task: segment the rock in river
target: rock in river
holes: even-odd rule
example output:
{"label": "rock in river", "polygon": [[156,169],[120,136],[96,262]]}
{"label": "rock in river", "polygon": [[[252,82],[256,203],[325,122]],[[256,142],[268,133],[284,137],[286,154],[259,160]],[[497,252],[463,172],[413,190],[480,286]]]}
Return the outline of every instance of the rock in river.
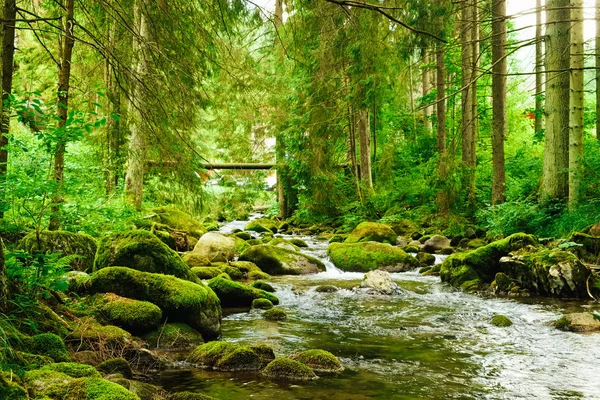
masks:
{"label": "rock in river", "polygon": [[377,270],[368,272],[364,277],[360,285],[360,288],[366,288],[373,292],[378,293],[376,294],[390,295],[401,292],[401,290],[397,284],[393,281],[389,273],[385,271]]}

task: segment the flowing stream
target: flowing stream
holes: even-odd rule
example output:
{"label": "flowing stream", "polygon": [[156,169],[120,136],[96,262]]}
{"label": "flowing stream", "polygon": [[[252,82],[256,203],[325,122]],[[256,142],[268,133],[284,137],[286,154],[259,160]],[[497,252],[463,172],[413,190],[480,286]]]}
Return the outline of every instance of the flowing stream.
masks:
{"label": "flowing stream", "polygon": [[[328,243],[309,237],[298,236],[310,245],[302,252],[320,258],[327,265],[327,271],[316,275],[274,277],[272,282],[283,308],[289,312],[287,322],[273,322],[262,320],[260,311],[231,314],[224,318],[222,326],[223,340],[248,343],[261,342],[272,346],[278,356],[313,348],[325,349],[337,355],[346,367],[346,372],[307,383],[291,384],[271,381],[253,373],[225,373],[193,369],[162,371],[157,382],[167,389],[197,391],[222,399],[548,399],[600,399],[600,334],[581,334],[558,331],[550,325],[565,312],[576,312],[600,308],[592,303],[535,298],[518,300],[465,294],[441,283],[439,277],[423,276],[415,272],[392,274],[393,279],[405,292],[397,296],[374,296],[352,291],[360,283],[363,273],[343,273],[328,260],[326,253]],[[507,315],[514,323],[510,328],[499,328],[490,324],[490,319],[497,313]],[[340,290],[333,293],[317,293],[314,288],[324,284],[338,286]],[[236,221],[223,226],[222,232],[244,227],[247,222]]]}

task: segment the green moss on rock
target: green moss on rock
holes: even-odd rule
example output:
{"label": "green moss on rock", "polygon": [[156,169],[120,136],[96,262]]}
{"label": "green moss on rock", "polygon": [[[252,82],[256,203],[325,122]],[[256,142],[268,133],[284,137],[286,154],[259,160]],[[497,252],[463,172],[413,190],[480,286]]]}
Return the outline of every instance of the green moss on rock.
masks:
{"label": "green moss on rock", "polygon": [[114,358],[104,361],[97,366],[98,371],[100,371],[108,375],[117,373],[120,374],[127,379],[131,379],[133,375],[132,369],[128,361],[121,357],[117,357],[119,358]]}
{"label": "green moss on rock", "polygon": [[271,379],[279,380],[298,381],[306,381],[316,379],[317,377],[312,369],[298,361],[287,358],[279,357],[269,363],[262,372],[262,375]]}
{"label": "green moss on rock", "polygon": [[194,219],[191,215],[187,213],[172,207],[161,207],[151,210],[154,214],[152,219],[173,229],[184,232],[196,237],[200,237],[207,231],[203,225],[198,221]]}
{"label": "green moss on rock", "polygon": [[274,293],[275,291],[274,287],[268,283],[260,280],[258,280],[253,282],[249,285],[255,288],[263,290],[267,292]]}
{"label": "green moss on rock", "polygon": [[1,371],[0,372],[0,399],[15,400],[30,400],[26,390],[23,388],[17,375]]}
{"label": "green moss on rock", "polygon": [[157,327],[162,321],[162,312],[159,307],[147,301],[133,300],[110,293],[104,295],[105,303],[99,310],[103,317],[107,319],[112,324],[120,327],[130,332],[137,334],[143,333],[151,330]]}
{"label": "green moss on rock", "polygon": [[284,275],[286,274],[293,275],[317,273],[326,269],[324,264],[319,260],[313,257],[308,256],[298,252],[275,246],[267,245],[256,245],[243,252],[239,259],[241,261],[249,261],[254,263],[263,271],[272,275]]}
{"label": "green moss on rock", "polygon": [[269,300],[264,298],[260,298],[258,299],[254,299],[252,302],[252,308],[258,309],[262,309],[267,310],[273,308],[273,303]]}
{"label": "green moss on rock", "polygon": [[191,270],[196,276],[198,279],[203,280],[208,280],[213,278],[217,276],[222,273],[221,269],[217,267],[193,267]]}
{"label": "green moss on rock", "polygon": [[230,278],[232,280],[238,281],[243,279],[244,277],[244,273],[237,268],[233,266],[229,265],[224,265],[226,266],[221,267],[221,271],[227,274]]}
{"label": "green moss on rock", "polygon": [[274,295],[268,292],[240,283],[218,277],[210,280],[208,285],[216,294],[221,301],[222,307],[251,307],[253,299],[264,298],[269,300],[274,304],[279,304],[279,299]]}
{"label": "green moss on rock", "polygon": [[171,400],[216,400],[215,398],[210,396],[198,393],[186,391],[182,392],[178,392],[173,394],[172,393]]}
{"label": "green moss on rock", "polygon": [[397,235],[388,225],[372,222],[363,222],[358,225],[348,236],[345,241],[345,243],[350,243],[367,242],[371,241],[391,244],[395,246]]}
{"label": "green moss on rock", "polygon": [[197,331],[186,324],[182,323],[169,323],[160,327],[156,330],[144,336],[143,339],[149,344],[150,348],[156,348],[172,350],[181,350],[194,348],[204,342],[201,334]]}
{"label": "green moss on rock", "polygon": [[17,247],[30,253],[60,253],[65,256],[77,255],[81,257],[73,260],[69,263],[74,271],[92,271],[97,248],[96,240],[90,236],[85,234],[80,234],[59,230],[56,231],[41,231],[39,235],[39,243],[36,232],[32,232],[27,235],[19,242]]}
{"label": "green moss on rock", "polygon": [[141,230],[130,231],[110,234],[100,240],[94,265],[94,272],[110,266],[123,266],[143,272],[160,273],[174,276],[191,281],[196,281],[196,277],[179,255],[150,232]]}
{"label": "green moss on rock", "polygon": [[197,347],[188,357],[188,361],[206,368],[210,368],[221,371],[252,371],[259,370],[275,358],[272,348],[265,345],[259,345],[249,346],[245,345],[219,341],[214,341]]}
{"label": "green moss on rock", "polygon": [[182,259],[190,268],[203,267],[211,267],[211,261],[205,256],[200,255],[192,252],[188,252],[183,255]]}
{"label": "green moss on rock", "polygon": [[278,230],[275,221],[271,220],[267,218],[260,218],[249,222],[244,229],[247,231],[252,231],[261,233],[266,232],[277,233]]}
{"label": "green moss on rock", "polygon": [[154,274],[123,267],[107,267],[92,274],[90,289],[93,293],[114,293],[124,297],[151,302],[159,307],[163,312],[163,316],[174,322],[184,322],[200,332],[206,340],[214,339],[220,335],[220,325],[222,316],[220,300],[213,291],[205,285],[191,282],[168,275]]}
{"label": "green moss on rock", "polygon": [[331,353],[327,351],[318,349],[309,350],[294,354],[290,358],[308,366],[315,372],[323,374],[334,373],[338,373],[343,372],[344,368],[340,361]]}
{"label": "green moss on rock", "polygon": [[239,232],[234,233],[235,236],[245,241],[252,239],[252,237],[250,233],[241,231]]}
{"label": "green moss on rock", "polygon": [[513,324],[511,320],[507,317],[506,316],[499,314],[495,314],[491,320],[492,324],[498,327],[508,327],[512,325]]}
{"label": "green moss on rock", "polygon": [[236,253],[236,241],[233,236],[232,238],[216,232],[208,232],[200,238],[194,248],[193,253],[200,256],[208,258],[212,262],[227,262],[233,259]]}
{"label": "green moss on rock", "polygon": [[268,245],[280,247],[285,248],[289,250],[298,252],[299,251],[299,247],[293,244],[287,240],[279,237],[275,238],[274,238],[267,243]]}
{"label": "green moss on rock", "polygon": [[31,338],[31,346],[29,350],[31,353],[45,356],[52,358],[55,362],[69,361],[70,357],[68,353],[64,341],[58,336],[51,333],[45,333],[36,335]]}
{"label": "green moss on rock", "polygon": [[321,293],[333,293],[338,291],[339,290],[338,287],[331,285],[320,285],[315,288],[315,291]]}
{"label": "green moss on rock", "polygon": [[63,362],[59,363],[48,364],[40,369],[45,370],[54,371],[58,372],[63,373],[73,378],[94,377],[101,377],[99,372],[91,365],[82,364],[71,362]]}
{"label": "green moss on rock", "polygon": [[266,310],[263,314],[263,318],[270,321],[282,321],[287,319],[287,312],[284,310],[280,308],[271,308],[273,309]]}
{"label": "green moss on rock", "polygon": [[344,271],[366,272],[377,269],[381,269],[391,272],[396,272],[412,270],[418,268],[420,265],[416,258],[406,253],[401,249],[388,244],[373,242],[361,242],[359,243],[333,243],[329,245],[328,252],[335,266]]}
{"label": "green moss on rock", "polygon": [[292,244],[300,248],[307,248],[309,247],[307,243],[303,240],[298,238],[290,238],[288,241]]}

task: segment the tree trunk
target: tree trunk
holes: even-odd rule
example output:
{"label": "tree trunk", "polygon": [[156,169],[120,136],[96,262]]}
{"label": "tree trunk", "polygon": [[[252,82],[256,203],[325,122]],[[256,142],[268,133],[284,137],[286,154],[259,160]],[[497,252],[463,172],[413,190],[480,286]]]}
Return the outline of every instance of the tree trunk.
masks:
{"label": "tree trunk", "polygon": [[596,65],[596,136],[599,141],[600,139],[600,0],[596,0],[596,36],[595,41]]}
{"label": "tree trunk", "polygon": [[584,119],[584,74],[583,70],[584,64],[583,0],[572,0],[571,17],[572,24],[571,31],[571,48],[570,63],[571,67],[570,82],[571,89],[570,98],[569,143],[569,208],[572,209],[576,206],[580,198],[581,179],[583,171],[584,139],[583,129]]}
{"label": "tree trunk", "polygon": [[547,11],[546,46],[546,96],[545,117],[546,123],[544,153],[544,161],[541,192],[542,198],[549,198],[566,199],[568,194],[568,183],[569,109],[566,105],[569,101],[569,97],[570,39],[569,31],[570,27],[569,0],[547,0],[546,7]]}
{"label": "tree trunk", "polygon": [[[286,177],[285,166],[277,168],[277,190],[278,198],[279,218],[285,218],[288,214],[288,206],[286,197],[285,184]],[[283,21],[283,0],[275,0],[275,19],[274,23],[276,30],[276,41],[275,39],[276,46],[279,42],[279,29]],[[279,165],[285,165],[285,147],[279,135],[276,135],[276,142],[275,146],[276,154],[276,163]]]}
{"label": "tree trunk", "polygon": [[495,205],[505,202],[505,170],[504,139],[507,126],[506,103],[507,64],[506,55],[506,0],[492,0],[492,61],[493,69],[492,86],[493,108],[493,122],[492,145],[493,167],[492,204]]}
{"label": "tree trunk", "polygon": [[7,307],[7,302],[9,294],[8,285],[8,281],[5,264],[5,260],[2,240],[0,240],[0,312],[6,311]]}
{"label": "tree trunk", "polygon": [[[438,177],[441,182],[447,180],[447,170],[448,172],[446,149],[446,111],[445,88],[445,72],[444,49],[443,44],[437,44],[436,55],[436,85],[437,89],[436,100],[437,139],[439,156]],[[437,206],[440,213],[447,213],[449,210],[449,195],[445,189],[441,189],[438,193],[436,197]]]}
{"label": "tree trunk", "polygon": [[475,136],[473,108],[473,79],[474,75],[473,70],[473,33],[474,31],[472,27],[474,18],[473,11],[473,0],[463,0],[461,15],[462,20],[461,33],[461,39],[462,85],[463,89],[461,95],[462,117],[462,159],[464,171],[464,183],[470,207],[473,204],[475,184],[474,176],[476,159],[474,154],[475,144]]}
{"label": "tree trunk", "polygon": [[539,135],[542,131],[543,127],[543,74],[543,48],[542,25],[542,0],[537,0],[536,5],[536,82],[535,105],[535,133]]}
{"label": "tree trunk", "polygon": [[128,168],[125,181],[125,189],[127,201],[131,204],[138,210],[142,209],[143,194],[144,162],[146,150],[145,126],[142,111],[144,104],[144,97],[143,88],[141,83],[145,81],[148,70],[148,59],[145,49],[148,34],[146,16],[143,10],[143,5],[137,0],[134,5],[134,17],[136,33],[133,38],[134,65],[133,69],[135,76],[132,82],[130,107],[131,133],[128,156]]}
{"label": "tree trunk", "polygon": [[[58,128],[64,128],[67,122],[71,67],[72,53],[75,41],[74,36],[74,0],[67,0],[65,11],[64,36],[62,46],[60,50],[58,80],[58,105],[57,109],[58,123]],[[50,230],[58,230],[60,227],[59,209],[63,199],[64,161],[67,137],[60,137],[57,142],[54,159],[54,179],[57,185],[56,189],[56,193],[52,201],[53,204],[49,227]]]}
{"label": "tree trunk", "polygon": [[370,193],[373,189],[373,185],[371,171],[371,140],[368,111],[365,109],[358,110],[358,120],[357,122],[359,134],[360,154],[360,173],[362,186],[366,193]]}
{"label": "tree trunk", "polygon": [[[479,134],[479,127],[478,120],[479,116],[477,92],[477,77],[479,72],[480,46],[479,42],[480,34],[479,14],[478,5],[478,0],[473,0],[472,9],[472,14],[473,18],[472,27],[472,39],[473,37],[472,48],[473,66],[471,71],[472,75],[472,81],[473,81],[471,90],[472,102],[471,104],[472,108],[472,116],[473,120],[472,125],[472,131],[471,152],[473,156],[473,165],[476,165],[476,146]],[[475,182],[473,180],[473,190],[475,186]]]}
{"label": "tree trunk", "polygon": [[[15,48],[14,44],[15,38],[15,22],[4,22],[2,36],[2,59],[2,99],[0,119],[0,187],[2,187],[0,194],[0,220],[4,217],[6,190],[5,186],[8,160],[8,137],[10,126],[10,116],[11,110],[8,101],[9,97],[12,92],[13,69]],[[17,9],[15,0],[4,0],[3,19],[6,21],[11,21],[15,19]]]}
{"label": "tree trunk", "polygon": [[[430,52],[425,48],[423,61],[424,65],[422,70],[423,90],[423,97],[426,97],[431,91],[433,87],[432,80],[432,75],[430,65],[431,62],[430,57]],[[433,111],[433,107],[430,103],[430,101],[426,101],[427,105],[423,108],[424,118],[424,125],[427,132],[432,132],[432,123],[431,118]]]}

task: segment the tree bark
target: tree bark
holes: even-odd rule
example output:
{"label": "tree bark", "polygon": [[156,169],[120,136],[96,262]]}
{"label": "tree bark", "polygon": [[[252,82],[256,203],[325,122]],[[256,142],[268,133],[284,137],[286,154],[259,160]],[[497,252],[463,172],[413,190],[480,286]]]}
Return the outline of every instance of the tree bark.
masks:
{"label": "tree bark", "polygon": [[[6,194],[6,186],[5,188],[8,158],[8,138],[10,126],[10,117],[11,109],[8,101],[12,90],[14,55],[15,48],[14,44],[15,38],[15,22],[4,22],[2,34],[2,56],[1,60],[2,66],[2,99],[0,119],[0,186],[2,190],[0,193],[0,220],[4,217]],[[3,19],[6,21],[13,21],[16,17],[16,0],[5,0],[3,7]]]}
{"label": "tree bark", "polygon": [[568,184],[569,108],[565,106],[569,100],[570,37],[569,33],[570,25],[569,0],[547,0],[546,43],[546,96],[545,117],[546,123],[544,153],[544,161],[541,192],[542,198],[566,199],[568,195]]}
{"label": "tree bark", "polygon": [[[442,44],[437,44],[436,55],[436,86],[437,90],[436,99],[437,140],[439,157],[438,172],[438,178],[440,182],[446,180],[448,171],[446,150],[446,124],[445,75],[445,71],[444,48]],[[437,207],[440,213],[448,213],[450,206],[449,195],[444,188],[438,191],[436,198]]]}
{"label": "tree bark", "polygon": [[7,301],[9,297],[8,280],[6,270],[4,253],[2,240],[0,240],[0,312],[6,311],[7,307]]}
{"label": "tree bark", "polygon": [[[473,165],[476,165],[476,146],[479,134],[479,127],[478,120],[479,116],[477,92],[477,88],[478,86],[476,78],[478,74],[480,61],[480,45],[479,41],[480,35],[479,13],[478,6],[478,0],[472,0],[472,14],[473,18],[472,27],[472,48],[473,66],[471,72],[472,76],[471,77],[473,82],[471,90],[472,102],[471,104],[472,108],[472,116],[473,120],[472,125],[472,132],[473,138],[471,144],[471,152],[473,156]],[[473,180],[473,190],[475,186],[475,182]]]}
{"label": "tree bark", "polygon": [[506,103],[507,64],[506,55],[506,0],[492,0],[492,57],[493,73],[492,82],[493,116],[492,150],[493,166],[492,205],[502,204],[505,200],[505,165],[504,142],[505,134],[507,126]]}
{"label": "tree bark", "polygon": [[[423,89],[423,98],[430,94],[433,87],[432,80],[432,74],[430,65],[431,61],[430,56],[430,52],[425,48],[423,61],[424,65],[422,71]],[[433,107],[430,102],[431,101],[426,101],[426,105],[423,109],[424,117],[424,125],[427,132],[432,132],[432,122],[431,117],[433,113]]]}
{"label": "tree bark", "polygon": [[[285,218],[288,214],[288,206],[286,196],[285,185],[284,180],[286,180],[285,166],[284,166],[277,169],[276,175],[277,177],[277,188],[279,216],[281,218]],[[276,46],[279,42],[279,29],[283,21],[283,0],[275,0],[275,19],[274,23],[276,31],[276,41],[275,39]],[[275,146],[276,160],[276,164],[285,165],[285,147],[278,134],[275,138],[276,142]]]}
{"label": "tree bark", "polygon": [[596,28],[595,49],[596,57],[595,56],[596,65],[595,63],[596,69],[596,138],[600,141],[600,0],[596,0]]}
{"label": "tree bark", "polygon": [[536,82],[535,105],[535,134],[541,134],[543,127],[543,71],[543,48],[542,25],[542,0],[536,0],[536,66],[535,64],[536,72]]}
{"label": "tree bark", "polygon": [[569,208],[572,209],[577,205],[580,198],[581,178],[583,173],[584,137],[583,131],[584,117],[584,75],[583,71],[584,63],[583,4],[583,0],[572,0],[571,17],[572,24],[571,29],[571,47],[570,62],[571,66],[570,81],[571,90],[570,97],[569,144],[569,172],[568,176],[569,184]]}
{"label": "tree bark", "polygon": [[[58,78],[58,103],[57,112],[59,129],[64,128],[67,121],[71,69],[72,53],[75,41],[74,36],[74,0],[67,0],[65,10],[64,36],[62,46],[60,50]],[[49,228],[51,230],[58,230],[60,227],[60,215],[59,217],[60,206],[63,201],[64,177],[64,161],[67,137],[60,137],[57,142],[54,159],[54,179],[56,182],[56,193],[52,201],[53,205],[51,209],[51,214]]]}
{"label": "tree bark", "polygon": [[148,58],[145,50],[148,33],[146,17],[140,0],[136,0],[134,7],[134,17],[136,33],[133,38],[134,66],[133,68],[135,76],[132,83],[130,102],[131,132],[128,155],[128,168],[125,181],[126,200],[138,210],[142,210],[143,192],[144,168],[144,162],[146,150],[146,137],[145,126],[142,111],[144,104],[144,97],[143,88],[141,82],[145,81],[148,70]]}
{"label": "tree bark", "polygon": [[373,189],[373,185],[371,171],[371,140],[368,110],[364,109],[358,110],[358,120],[357,122],[359,134],[360,154],[360,173],[362,186],[366,193],[370,193]]}
{"label": "tree bark", "polygon": [[475,146],[475,136],[473,106],[473,79],[474,75],[473,70],[473,23],[474,18],[473,11],[473,0],[463,0],[461,15],[462,22],[461,29],[461,45],[462,81],[463,89],[461,95],[462,117],[461,129],[462,131],[462,159],[464,171],[464,184],[467,194],[469,205],[473,204],[475,185],[475,167],[476,161],[474,152]]}

